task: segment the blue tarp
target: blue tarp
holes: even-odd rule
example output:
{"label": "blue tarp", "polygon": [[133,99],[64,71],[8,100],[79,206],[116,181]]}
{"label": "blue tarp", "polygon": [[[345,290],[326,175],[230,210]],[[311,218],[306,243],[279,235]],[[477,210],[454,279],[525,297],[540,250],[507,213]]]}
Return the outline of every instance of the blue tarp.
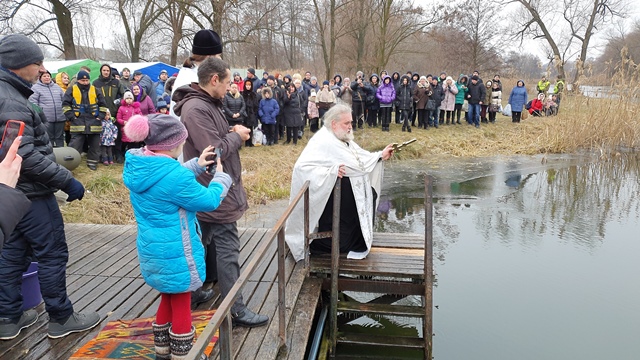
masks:
{"label": "blue tarp", "polygon": [[112,67],[117,69],[120,74],[125,67],[129,69],[132,75],[134,71],[139,70],[144,74],[149,76],[154,82],[158,80],[159,75],[162,70],[166,70],[169,76],[175,73],[178,73],[179,69],[176,67],[160,62],[141,62],[137,63],[116,63],[110,64]]}

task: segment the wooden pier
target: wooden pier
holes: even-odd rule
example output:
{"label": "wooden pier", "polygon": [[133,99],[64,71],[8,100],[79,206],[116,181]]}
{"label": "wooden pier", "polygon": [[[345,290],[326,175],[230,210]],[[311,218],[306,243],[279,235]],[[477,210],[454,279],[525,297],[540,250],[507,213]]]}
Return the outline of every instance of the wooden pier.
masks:
{"label": "wooden pier", "polygon": [[[226,298],[217,297],[197,309],[217,309],[187,358],[196,360],[219,329],[219,339],[211,358],[231,359],[300,360],[305,358],[323,287],[331,293],[327,331],[324,338],[324,347],[319,356],[340,357],[336,352],[337,343],[420,349],[425,359],[431,359],[432,305],[431,183],[427,180],[425,186],[425,234],[374,234],[373,247],[365,260],[348,260],[336,251],[329,256],[316,257],[295,263],[285,246],[284,227],[297,202],[304,201],[307,240],[328,234],[310,234],[308,220],[309,198],[308,182],[300,191],[273,228],[239,228],[241,243],[240,259],[241,271],[240,277]],[[67,289],[75,311],[97,311],[103,319],[100,325],[90,332],[73,334],[61,339],[48,339],[47,334],[48,317],[42,303],[37,307],[40,317],[36,323],[23,331],[16,339],[0,342],[0,359],[20,359],[49,360],[67,359],[80,347],[94,337],[107,322],[122,319],[127,320],[154,316],[160,299],[159,293],[145,284],[140,274],[136,248],[136,226],[67,224],[65,229],[70,253],[67,271]],[[422,318],[423,338],[404,338],[361,336],[339,332],[337,319],[338,313],[365,314],[371,313]],[[416,307],[381,304],[375,301],[365,304],[338,300],[338,292],[347,290],[404,296],[417,295],[423,297],[422,306]],[[231,326],[231,305],[240,293],[250,309],[270,317],[268,326],[251,329]],[[339,212],[339,181],[335,189],[334,216]],[[340,233],[336,225],[328,235]],[[139,359],[154,359],[150,356]]]}

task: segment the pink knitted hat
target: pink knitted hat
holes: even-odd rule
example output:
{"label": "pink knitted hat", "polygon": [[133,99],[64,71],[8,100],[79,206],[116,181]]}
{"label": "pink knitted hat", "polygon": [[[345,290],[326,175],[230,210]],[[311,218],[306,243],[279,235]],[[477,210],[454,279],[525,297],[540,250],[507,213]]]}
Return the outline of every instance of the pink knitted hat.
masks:
{"label": "pink knitted hat", "polygon": [[171,150],[179,146],[188,137],[188,133],[185,127],[178,118],[168,114],[154,114],[147,116],[135,115],[128,120],[124,127],[124,131],[128,138],[135,142],[144,142],[149,150]]}

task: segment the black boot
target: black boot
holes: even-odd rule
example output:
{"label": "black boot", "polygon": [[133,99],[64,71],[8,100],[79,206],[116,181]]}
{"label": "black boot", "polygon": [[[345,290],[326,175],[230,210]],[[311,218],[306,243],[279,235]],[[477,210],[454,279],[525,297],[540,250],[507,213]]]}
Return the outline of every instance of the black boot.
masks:
{"label": "black boot", "polygon": [[213,289],[205,289],[201,288],[192,292],[191,293],[191,305],[193,309],[203,303],[210,301],[214,297],[215,293]]}
{"label": "black boot", "polygon": [[152,324],[154,337],[155,353],[155,359],[160,360],[171,360],[170,342],[169,329],[172,323],[167,323],[163,325],[157,325],[154,321]]}
{"label": "black boot", "polygon": [[407,127],[407,132],[411,133],[411,127]]}

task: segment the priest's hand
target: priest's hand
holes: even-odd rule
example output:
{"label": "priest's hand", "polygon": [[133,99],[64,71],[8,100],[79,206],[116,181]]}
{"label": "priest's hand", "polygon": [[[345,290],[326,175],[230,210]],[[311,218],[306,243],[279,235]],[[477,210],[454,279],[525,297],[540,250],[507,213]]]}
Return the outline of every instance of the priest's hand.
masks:
{"label": "priest's hand", "polygon": [[344,164],[342,164],[339,166],[338,173],[338,178],[342,178],[346,173],[346,169]]}
{"label": "priest's hand", "polygon": [[382,157],[381,155],[382,160],[386,160],[390,159],[393,155],[393,144],[390,144],[386,146],[382,152]]}

